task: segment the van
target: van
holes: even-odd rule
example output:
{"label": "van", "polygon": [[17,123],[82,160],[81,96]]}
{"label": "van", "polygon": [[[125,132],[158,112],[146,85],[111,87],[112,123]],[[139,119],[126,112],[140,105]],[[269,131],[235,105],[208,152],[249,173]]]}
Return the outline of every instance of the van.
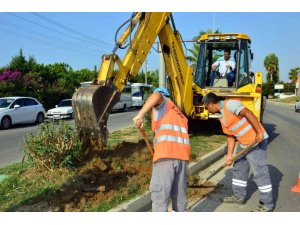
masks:
{"label": "van", "polygon": [[[119,102],[118,102],[113,106],[112,110],[116,110],[125,111],[129,108],[131,108],[133,105],[132,96],[132,92],[131,85],[128,81],[128,83],[124,88],[121,94]],[[89,82],[82,82],[80,83],[81,87],[85,87],[91,85],[92,83],[92,81],[87,81]]]}

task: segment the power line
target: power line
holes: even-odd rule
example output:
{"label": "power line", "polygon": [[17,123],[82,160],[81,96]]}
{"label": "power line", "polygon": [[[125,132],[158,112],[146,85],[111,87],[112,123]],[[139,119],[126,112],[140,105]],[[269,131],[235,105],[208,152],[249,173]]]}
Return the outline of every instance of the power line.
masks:
{"label": "power line", "polygon": [[96,42],[96,43],[100,43],[106,45],[114,47],[112,44],[96,39],[85,34],[68,27],[57,22],[51,19],[39,14],[40,13],[32,12],[34,13],[30,13],[50,23],[60,27],[70,32],[80,36]]}
{"label": "power line", "polygon": [[97,44],[93,42],[87,41],[80,38],[75,37],[71,35],[67,34],[64,33],[48,27],[35,22],[20,16],[10,12],[7,12],[7,14],[9,14],[20,19],[33,24],[44,28],[45,29],[50,30],[57,33],[61,34],[70,38],[76,39],[82,41],[86,43],[88,43],[99,46],[100,45],[102,47],[109,48],[106,46],[102,46],[104,45]]}
{"label": "power line", "polygon": [[6,28],[0,27],[0,33],[1,31],[5,34],[9,34],[18,38],[25,39],[32,41],[36,43],[42,43],[50,45],[48,44],[50,44],[59,48],[60,49],[72,51],[78,53],[84,54],[85,55],[89,55],[95,57],[95,56],[97,57],[99,55],[93,54],[76,49],[76,50],[65,46],[59,45],[43,40],[39,39],[40,38],[33,37],[29,35],[25,36],[22,33],[13,31]]}
{"label": "power line", "polygon": [[[8,24],[8,22],[4,20],[0,20],[0,24],[6,25],[7,26],[11,29],[17,30],[19,32],[23,31],[25,35],[29,33],[31,35],[36,34],[41,40],[41,37],[45,37],[46,39],[50,39],[50,41],[57,41],[55,42],[63,44],[68,45],[71,47],[75,47],[76,48],[78,46],[75,46],[76,44],[69,42],[59,38],[53,37],[48,36],[50,35],[46,35],[42,33],[38,32],[35,30],[27,28],[25,28],[21,26],[10,22]],[[94,49],[86,48],[84,49],[94,53],[96,50]]]}

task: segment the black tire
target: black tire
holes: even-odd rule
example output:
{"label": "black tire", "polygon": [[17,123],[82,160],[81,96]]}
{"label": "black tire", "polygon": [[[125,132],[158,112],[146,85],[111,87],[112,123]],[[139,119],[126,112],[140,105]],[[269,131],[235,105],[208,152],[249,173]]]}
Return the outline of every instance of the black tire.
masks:
{"label": "black tire", "polygon": [[124,112],[128,109],[127,108],[126,104],[124,104],[122,110],[120,111]]}
{"label": "black tire", "polygon": [[9,129],[11,127],[12,123],[11,118],[8,116],[4,116],[1,121],[1,128],[4,129]]}
{"label": "black tire", "polygon": [[44,114],[41,112],[39,112],[36,118],[36,124],[40,124],[43,123],[45,118],[44,119]]}

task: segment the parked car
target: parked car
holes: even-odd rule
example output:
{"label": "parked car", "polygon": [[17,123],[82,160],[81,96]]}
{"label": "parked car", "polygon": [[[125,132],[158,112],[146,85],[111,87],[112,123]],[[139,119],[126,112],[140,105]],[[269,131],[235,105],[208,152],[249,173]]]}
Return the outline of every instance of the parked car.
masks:
{"label": "parked car", "polygon": [[295,112],[296,112],[300,111],[300,100],[296,100],[295,107]]}
{"label": "parked car", "polygon": [[47,111],[47,117],[53,119],[74,118],[74,115],[72,105],[72,99],[64,99],[54,108]]}
{"label": "parked car", "polygon": [[7,129],[11,127],[11,125],[19,124],[24,123],[36,123],[38,124],[43,122],[45,117],[45,110],[43,106],[37,99],[29,97],[2,97],[4,98],[0,98],[0,121],[1,121],[0,125],[2,129]]}

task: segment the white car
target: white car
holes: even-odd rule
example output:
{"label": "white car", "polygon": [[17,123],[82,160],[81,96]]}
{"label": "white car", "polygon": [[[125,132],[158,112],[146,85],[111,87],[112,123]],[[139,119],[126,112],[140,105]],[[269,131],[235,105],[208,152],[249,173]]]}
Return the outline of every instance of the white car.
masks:
{"label": "white car", "polygon": [[296,112],[300,111],[300,100],[296,100],[295,107],[295,112]]}
{"label": "white car", "polygon": [[11,127],[11,125],[19,124],[24,123],[36,123],[38,124],[43,122],[45,117],[45,110],[43,106],[39,101],[34,98],[28,97],[2,97],[4,98],[0,98],[0,125],[2,129],[7,129]]}
{"label": "white car", "polygon": [[72,99],[64,99],[54,108],[47,111],[47,117],[53,119],[74,118],[74,115],[72,105]]}

